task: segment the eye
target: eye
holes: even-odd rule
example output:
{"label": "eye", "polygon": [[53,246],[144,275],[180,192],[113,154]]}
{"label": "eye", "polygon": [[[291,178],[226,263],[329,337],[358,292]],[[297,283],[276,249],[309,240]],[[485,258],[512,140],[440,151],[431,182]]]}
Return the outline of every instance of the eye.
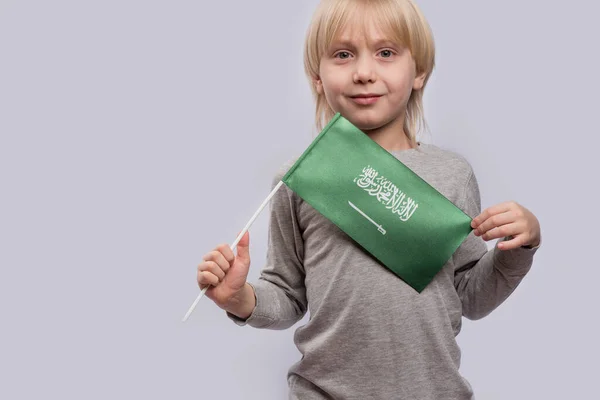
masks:
{"label": "eye", "polygon": [[337,53],[336,53],[334,57],[342,59],[346,59],[350,57],[350,53],[346,51],[341,51]]}
{"label": "eye", "polygon": [[393,54],[394,53],[390,50],[388,49],[380,51],[380,55],[384,58],[390,58]]}

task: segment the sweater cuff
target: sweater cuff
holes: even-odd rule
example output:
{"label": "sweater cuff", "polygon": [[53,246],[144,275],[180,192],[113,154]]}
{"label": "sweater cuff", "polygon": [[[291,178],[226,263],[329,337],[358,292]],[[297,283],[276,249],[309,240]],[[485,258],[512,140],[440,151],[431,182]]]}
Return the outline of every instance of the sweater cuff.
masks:
{"label": "sweater cuff", "polygon": [[[533,257],[540,246],[530,248],[528,247],[520,247],[508,250],[500,250],[498,247],[499,240],[494,249],[495,266],[500,266],[507,272],[514,272],[514,275],[524,276],[529,270],[533,262]],[[511,239],[506,237],[503,241]]]}
{"label": "sweater cuff", "polygon": [[233,321],[236,325],[243,326],[248,325],[257,328],[266,328],[272,324],[273,320],[266,316],[265,309],[265,301],[264,301],[266,293],[262,293],[263,289],[259,286],[246,282],[253,288],[255,295],[256,305],[254,309],[250,315],[247,319],[243,319],[233,314],[226,312],[227,317]]}

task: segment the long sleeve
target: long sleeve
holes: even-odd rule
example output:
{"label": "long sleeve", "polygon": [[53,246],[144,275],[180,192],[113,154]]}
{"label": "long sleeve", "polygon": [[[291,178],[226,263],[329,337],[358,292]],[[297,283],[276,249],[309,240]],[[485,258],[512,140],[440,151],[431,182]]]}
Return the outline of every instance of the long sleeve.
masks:
{"label": "long sleeve", "polygon": [[[500,305],[514,291],[531,267],[536,249],[530,249],[522,247],[510,250],[499,250],[496,245],[493,249],[488,250],[485,241],[471,233],[455,253],[452,258],[455,266],[455,287],[462,303],[463,316],[472,320],[483,318]],[[480,214],[481,210],[479,187],[472,170],[464,192],[462,208],[472,218]]]}
{"label": "long sleeve", "polygon": [[[304,267],[302,262],[304,249],[302,235],[298,222],[296,212],[298,198],[287,186],[282,185],[271,199],[270,206],[270,215],[268,231],[268,246],[266,263],[257,282],[249,284],[255,289],[256,306],[251,315],[245,321],[227,312],[228,317],[239,325],[249,325],[256,328],[283,329],[290,327],[305,315],[307,308]],[[272,189],[279,183],[289,166],[285,165],[273,179]]]}

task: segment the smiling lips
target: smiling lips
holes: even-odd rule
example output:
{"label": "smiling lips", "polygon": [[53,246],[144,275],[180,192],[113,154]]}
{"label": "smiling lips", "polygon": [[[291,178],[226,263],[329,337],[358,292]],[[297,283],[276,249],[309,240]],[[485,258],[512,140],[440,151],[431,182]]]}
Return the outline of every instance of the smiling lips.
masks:
{"label": "smiling lips", "polygon": [[350,96],[351,100],[360,105],[367,105],[374,104],[382,95],[375,94],[371,93],[366,93],[368,94],[360,94],[352,96]]}

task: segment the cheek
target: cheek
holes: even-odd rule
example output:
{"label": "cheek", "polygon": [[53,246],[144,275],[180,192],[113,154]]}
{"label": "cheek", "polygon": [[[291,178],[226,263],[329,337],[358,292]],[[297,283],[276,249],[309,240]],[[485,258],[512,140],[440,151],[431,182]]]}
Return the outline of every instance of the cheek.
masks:
{"label": "cheek", "polygon": [[321,74],[323,89],[327,97],[335,96],[343,92],[344,84],[343,74],[339,71],[326,68],[321,69],[322,76]]}
{"label": "cheek", "polygon": [[335,82],[327,82],[329,83],[323,86],[324,90],[324,94],[329,104],[336,104],[340,101],[339,99],[341,94],[343,93],[342,86],[338,84]]}
{"label": "cheek", "polygon": [[334,87],[330,86],[324,86],[324,93],[327,98],[330,99],[336,96],[337,91]]}
{"label": "cheek", "polygon": [[404,95],[409,94],[412,90],[412,80],[408,78],[398,78],[400,79],[395,79],[389,84],[391,91],[392,91],[397,95]]}
{"label": "cheek", "polygon": [[325,91],[330,94],[340,93],[342,90],[342,86],[343,88],[342,82],[334,77],[328,77],[330,78],[323,82],[324,89]]}

